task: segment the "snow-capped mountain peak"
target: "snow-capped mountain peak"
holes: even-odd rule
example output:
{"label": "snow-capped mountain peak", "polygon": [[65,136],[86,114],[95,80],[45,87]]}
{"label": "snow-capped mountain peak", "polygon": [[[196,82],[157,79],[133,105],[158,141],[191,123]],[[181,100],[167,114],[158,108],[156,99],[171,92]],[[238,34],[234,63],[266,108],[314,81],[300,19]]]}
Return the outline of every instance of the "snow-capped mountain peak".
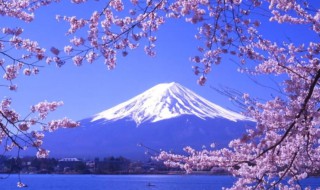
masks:
{"label": "snow-capped mountain peak", "polygon": [[170,83],[165,83],[159,84],[146,91],[141,94],[136,96],[131,99],[116,106],[100,113],[99,113],[93,117],[92,122],[102,119],[110,121],[114,121],[126,118],[134,120],[138,125],[146,121],[155,122],[176,117],[183,115],[193,115],[202,119],[209,118],[215,118],[219,117],[234,121],[243,120],[249,120],[248,118],[235,112],[227,110],[207,100],[188,89],[175,82]]}

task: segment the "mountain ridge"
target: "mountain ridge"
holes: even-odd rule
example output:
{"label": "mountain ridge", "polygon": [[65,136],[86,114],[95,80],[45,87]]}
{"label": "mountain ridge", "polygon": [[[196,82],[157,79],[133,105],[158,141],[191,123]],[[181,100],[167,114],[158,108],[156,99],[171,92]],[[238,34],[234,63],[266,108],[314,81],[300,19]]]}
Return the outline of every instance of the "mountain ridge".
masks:
{"label": "mountain ridge", "polygon": [[161,83],[130,99],[120,104],[97,114],[92,118],[92,122],[102,119],[115,121],[120,119],[127,118],[134,120],[138,126],[145,121],[155,122],[176,117],[183,115],[195,115],[201,119],[221,117],[234,121],[245,120],[249,120],[249,118],[235,112],[223,108],[209,101],[197,94],[177,83],[172,82],[170,83]]}

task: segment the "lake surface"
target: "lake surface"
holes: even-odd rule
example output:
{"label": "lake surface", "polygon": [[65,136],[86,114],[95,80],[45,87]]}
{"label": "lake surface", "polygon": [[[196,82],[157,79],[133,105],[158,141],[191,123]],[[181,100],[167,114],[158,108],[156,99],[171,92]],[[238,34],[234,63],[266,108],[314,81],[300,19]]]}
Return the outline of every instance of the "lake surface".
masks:
{"label": "lake surface", "polygon": [[[235,180],[232,176],[220,176],[198,175],[53,175],[47,174],[49,175],[21,175],[21,181],[28,185],[27,189],[34,190],[214,190],[232,186],[232,185]],[[0,180],[0,190],[11,190],[18,189],[16,185],[18,180],[18,175],[11,175],[9,178]],[[304,181],[302,184],[309,185],[314,189],[320,186],[320,178],[311,178]],[[5,177],[5,175],[0,175],[0,177]]]}

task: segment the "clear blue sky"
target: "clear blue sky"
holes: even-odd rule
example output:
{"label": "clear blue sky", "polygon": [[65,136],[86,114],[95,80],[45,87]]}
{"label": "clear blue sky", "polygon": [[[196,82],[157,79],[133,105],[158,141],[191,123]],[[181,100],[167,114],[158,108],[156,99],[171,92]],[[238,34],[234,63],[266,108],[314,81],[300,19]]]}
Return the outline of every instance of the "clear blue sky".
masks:
{"label": "clear blue sky", "polygon": [[[189,62],[189,57],[198,54],[196,48],[198,43],[193,36],[197,33],[196,26],[186,23],[182,20],[167,20],[166,24],[157,33],[158,40],[156,44],[157,55],[153,58],[146,56],[142,49],[132,52],[125,58],[118,57],[118,65],[115,70],[109,71],[102,60],[98,61],[91,65],[86,63],[81,67],[77,67],[70,61],[60,68],[53,65],[41,68],[38,76],[29,77],[21,76],[16,82],[19,86],[17,92],[9,92],[2,88],[3,96],[10,96],[13,100],[13,106],[16,110],[24,112],[32,105],[42,100],[55,101],[63,100],[65,105],[53,114],[51,118],[67,117],[77,120],[85,118],[116,105],[137,95],[159,83],[172,82],[177,82],[216,104],[235,110],[239,109],[230,102],[228,97],[221,95],[209,87],[227,86],[263,99],[268,99],[273,92],[269,89],[258,86],[246,76],[237,72],[237,65],[228,59],[223,60],[221,65],[213,67],[207,83],[202,87],[196,83],[197,79],[191,68],[194,63]],[[48,50],[53,46],[61,49],[69,40],[64,36],[69,26],[63,22],[58,23],[55,19],[56,14],[71,16],[76,15],[90,15],[91,11],[99,7],[102,3],[92,2],[87,4],[70,6],[70,3],[63,2],[42,8],[36,12],[36,18],[34,22],[25,26],[25,35],[37,41]],[[298,41],[303,40],[309,41],[313,36],[306,39],[303,30],[298,30],[285,26],[281,28],[272,28],[276,25],[267,24],[262,26],[264,30],[264,35],[279,40],[289,37]],[[19,25],[20,21],[1,17],[0,21],[2,26],[8,25],[13,26]],[[263,83],[271,85],[272,81],[262,78],[258,79]]]}

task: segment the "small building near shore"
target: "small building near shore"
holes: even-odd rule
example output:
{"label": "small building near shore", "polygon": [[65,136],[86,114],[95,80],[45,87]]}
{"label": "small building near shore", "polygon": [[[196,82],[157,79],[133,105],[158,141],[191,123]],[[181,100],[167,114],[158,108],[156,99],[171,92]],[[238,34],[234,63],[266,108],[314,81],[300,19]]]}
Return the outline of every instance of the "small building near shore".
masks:
{"label": "small building near shore", "polygon": [[72,171],[76,169],[74,168],[77,168],[77,166],[82,164],[82,161],[80,159],[76,158],[63,158],[59,160],[58,161],[58,168],[63,171],[66,172]]}

